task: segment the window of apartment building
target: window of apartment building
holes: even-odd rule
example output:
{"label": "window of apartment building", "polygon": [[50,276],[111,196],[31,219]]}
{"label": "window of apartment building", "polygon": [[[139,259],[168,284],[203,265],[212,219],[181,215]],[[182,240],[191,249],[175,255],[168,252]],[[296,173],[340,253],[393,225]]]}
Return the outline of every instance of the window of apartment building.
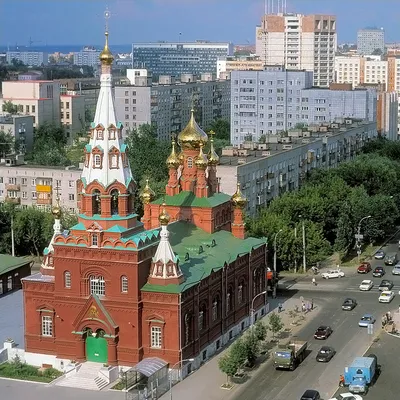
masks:
{"label": "window of apartment building", "polygon": [[75,182],[71,180],[69,181],[68,182],[68,187],[70,188],[74,188],[75,184]]}
{"label": "window of apartment building", "polygon": [[136,114],[132,115],[132,119],[135,120],[136,120],[136,115],[134,115]]}
{"label": "window of apartment building", "polygon": [[22,192],[22,199],[27,199],[27,192]]}
{"label": "window of apartment building", "polygon": [[28,105],[26,105],[26,112],[29,113],[30,111],[30,106]]}
{"label": "window of apartment building", "polygon": [[132,104],[136,104],[136,99],[132,99]]}
{"label": "window of apartment building", "polygon": [[129,111],[129,107],[125,107],[125,112],[128,112]]}
{"label": "window of apartment building", "polygon": [[161,348],[162,346],[162,328],[160,327],[152,326],[151,329],[151,347],[154,348]]}
{"label": "window of apartment building", "polygon": [[134,96],[136,96],[136,91],[133,91],[132,94]]}
{"label": "window of apartment building", "polygon": [[8,183],[11,184],[16,184],[17,182],[16,178],[14,177],[12,177],[8,179]]}
{"label": "window of apartment building", "polygon": [[282,88],[277,88],[277,93],[284,93],[284,89]]}
{"label": "window of apartment building", "polygon": [[8,190],[10,191],[7,191],[7,196],[12,199],[14,199],[18,198],[18,192],[16,191],[10,190],[12,191]]}
{"label": "window of apartment building", "polygon": [[125,120],[129,120],[129,114],[126,114],[125,116]]}
{"label": "window of apartment building", "polygon": [[277,80],[277,84],[279,85],[283,85],[284,84],[284,80]]}
{"label": "window of apartment building", "polygon": [[125,104],[129,104],[129,99],[125,99]]}
{"label": "window of apartment building", "polygon": [[74,201],[74,194],[69,193],[71,194],[69,194],[69,199],[70,201]]}
{"label": "window of apartment building", "polygon": [[66,112],[66,118],[69,119],[70,117],[70,113],[68,112]]}
{"label": "window of apartment building", "polygon": [[70,109],[70,103],[68,102],[66,102],[66,109]]}
{"label": "window of apartment building", "polygon": [[129,91],[125,91],[125,96],[129,96]]}
{"label": "window of apartment building", "polygon": [[53,336],[53,320],[52,316],[44,315],[42,315],[42,322],[41,331],[41,335],[44,336],[50,337]]}
{"label": "window of apartment building", "polygon": [[31,186],[36,186],[36,180],[34,177],[31,181]]}
{"label": "window of apartment building", "polygon": [[136,107],[132,107],[132,111],[135,112],[136,112]]}
{"label": "window of apartment building", "polygon": [[21,178],[21,184],[23,185],[27,185],[27,178]]}
{"label": "window of apartment building", "polygon": [[33,113],[37,112],[36,111],[36,109],[35,105],[33,105],[31,106],[32,112]]}
{"label": "window of apartment building", "polygon": [[17,108],[18,112],[23,112],[23,105],[17,105]]}
{"label": "window of apartment building", "polygon": [[37,198],[37,193],[38,192],[34,191],[32,193],[32,199],[36,200]]}

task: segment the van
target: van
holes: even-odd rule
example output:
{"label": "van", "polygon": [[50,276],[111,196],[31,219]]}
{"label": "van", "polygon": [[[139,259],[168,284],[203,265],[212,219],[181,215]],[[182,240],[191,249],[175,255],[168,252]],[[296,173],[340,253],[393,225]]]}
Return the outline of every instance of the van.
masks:
{"label": "van", "polygon": [[320,400],[321,398],[319,392],[315,390],[309,390],[311,389],[307,390],[306,390],[300,399],[301,400]]}
{"label": "van", "polygon": [[385,265],[394,265],[396,264],[398,260],[397,253],[393,253],[386,255],[386,256],[384,261]]}

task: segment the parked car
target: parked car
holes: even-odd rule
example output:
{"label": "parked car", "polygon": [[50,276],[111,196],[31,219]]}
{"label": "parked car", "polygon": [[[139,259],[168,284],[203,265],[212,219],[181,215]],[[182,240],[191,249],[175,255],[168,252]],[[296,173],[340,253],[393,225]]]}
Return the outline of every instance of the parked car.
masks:
{"label": "parked car", "polygon": [[317,339],[321,339],[323,340],[328,338],[332,333],[333,332],[331,327],[330,326],[326,326],[322,325],[318,327],[314,335],[314,338]]}
{"label": "parked car", "polygon": [[364,262],[357,268],[357,272],[360,273],[365,274],[371,271],[372,270],[371,265],[369,262]]}
{"label": "parked car", "polygon": [[381,277],[385,275],[385,271],[383,267],[381,266],[379,266],[375,268],[372,274],[374,278],[375,277]]}
{"label": "parked car", "polygon": [[305,393],[301,396],[300,400],[319,400],[321,399],[320,394],[318,391],[309,389],[304,392]]}
{"label": "parked car", "polygon": [[392,270],[392,275],[400,275],[400,263],[399,263],[395,265]]}
{"label": "parked car", "polygon": [[326,279],[337,278],[344,277],[345,275],[343,271],[339,269],[335,270],[329,270],[326,272],[321,274],[322,278]]}
{"label": "parked car", "polygon": [[343,393],[338,395],[338,397],[329,399],[330,400],[363,400],[362,396],[348,392],[347,393]]}
{"label": "parked car", "polygon": [[374,285],[372,280],[363,280],[358,288],[362,291],[369,291]]}
{"label": "parked car", "polygon": [[381,303],[390,303],[393,299],[395,296],[394,292],[392,291],[382,291],[379,297],[378,301]]}
{"label": "parked car", "polygon": [[376,320],[375,317],[371,314],[364,314],[358,323],[359,327],[368,327],[368,325],[373,324],[377,321]]}
{"label": "parked car", "polygon": [[394,285],[392,281],[388,280],[382,280],[379,286],[379,290],[382,291],[390,291],[392,289]]}
{"label": "parked car", "polygon": [[342,306],[342,310],[349,311],[353,310],[356,306],[357,305],[357,301],[354,299],[350,298],[346,298],[343,303]]}
{"label": "parked car", "polygon": [[387,254],[384,260],[385,265],[395,265],[398,261],[397,253],[390,253],[392,254]]}
{"label": "parked car", "polygon": [[319,362],[329,362],[333,357],[336,353],[336,352],[332,347],[328,346],[322,346],[318,353],[317,352],[316,361]]}
{"label": "parked car", "polygon": [[379,250],[375,253],[374,257],[375,259],[380,260],[384,259],[385,257],[385,252],[383,250]]}

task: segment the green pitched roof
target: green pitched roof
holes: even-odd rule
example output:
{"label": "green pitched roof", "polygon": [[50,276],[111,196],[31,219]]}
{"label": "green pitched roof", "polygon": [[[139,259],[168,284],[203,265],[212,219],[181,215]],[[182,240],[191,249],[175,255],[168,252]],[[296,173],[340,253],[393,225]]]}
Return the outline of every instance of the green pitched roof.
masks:
{"label": "green pitched roof", "polygon": [[122,144],[120,149],[122,153],[125,153],[127,148],[127,145],[126,144]]}
{"label": "green pitched roof", "polygon": [[86,144],[85,147],[85,148],[87,152],[91,152],[92,146],[90,144]]}
{"label": "green pitched roof", "polygon": [[106,232],[112,232],[121,233],[126,231],[127,229],[123,227],[118,225],[114,225],[114,226],[106,230]]}
{"label": "green pitched roof", "polygon": [[110,217],[102,217],[98,214],[96,214],[92,216],[87,216],[84,214],[79,214],[79,217],[86,220],[107,221],[111,221],[124,220],[128,218],[138,217],[137,216],[137,214],[133,213],[126,216],[120,216],[117,214]]}
{"label": "green pitched roof", "polygon": [[[209,197],[202,197],[200,198],[196,197],[194,193],[190,191],[183,191],[178,194],[173,196],[165,196],[165,200],[166,206],[177,206],[198,207],[203,208],[214,207],[227,202],[231,200],[231,196],[223,193],[218,193],[213,195]],[[153,204],[163,204],[164,198],[161,198],[154,201]]]}
{"label": "green pitched roof", "polygon": [[86,229],[83,223],[79,223],[75,225],[68,230],[81,230],[85,231]]}
{"label": "green pitched roof", "polygon": [[0,275],[6,273],[24,265],[28,264],[32,261],[32,257],[14,257],[10,255],[0,254]]}
{"label": "green pitched roof", "polygon": [[[164,286],[159,285],[145,284],[141,290],[145,291],[171,293],[179,293],[184,291],[195,285],[208,276],[213,272],[223,268],[224,264],[228,264],[236,259],[241,254],[250,252],[252,248],[256,248],[266,243],[266,239],[248,238],[243,240],[235,237],[229,232],[225,231],[220,231],[210,234],[198,228],[189,222],[179,221],[169,225],[168,227],[170,234],[170,242],[174,251],[178,256],[181,261],[180,267],[185,277],[185,281],[181,284],[172,284]],[[189,259],[185,259],[186,253],[189,253]],[[199,250],[202,245],[202,252]]]}

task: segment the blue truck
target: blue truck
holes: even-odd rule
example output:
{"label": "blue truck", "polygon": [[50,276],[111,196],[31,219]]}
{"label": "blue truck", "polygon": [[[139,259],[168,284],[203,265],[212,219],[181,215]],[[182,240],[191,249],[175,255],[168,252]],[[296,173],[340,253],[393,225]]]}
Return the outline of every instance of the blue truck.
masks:
{"label": "blue truck", "polygon": [[371,356],[367,357],[358,357],[354,359],[353,363],[349,366],[345,367],[344,374],[344,384],[349,387],[349,391],[352,393],[365,393],[368,391],[368,387],[375,378],[378,371],[377,359],[376,356]]}

